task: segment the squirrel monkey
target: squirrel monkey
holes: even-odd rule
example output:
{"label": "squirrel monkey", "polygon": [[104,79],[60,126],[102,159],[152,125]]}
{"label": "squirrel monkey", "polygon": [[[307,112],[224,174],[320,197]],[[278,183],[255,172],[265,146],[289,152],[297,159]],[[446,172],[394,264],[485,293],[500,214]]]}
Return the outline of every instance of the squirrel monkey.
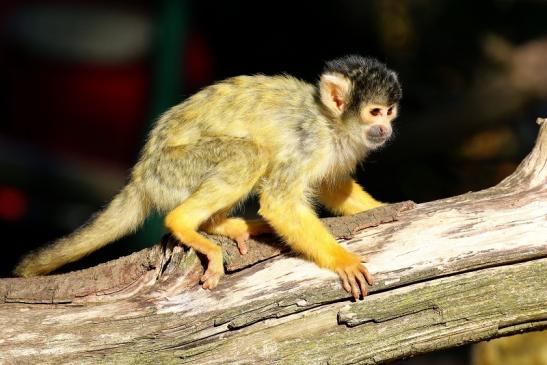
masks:
{"label": "squirrel monkey", "polygon": [[[348,56],[327,62],[317,85],[309,84],[287,75],[270,77],[261,75],[234,77],[205,88],[163,114],[152,131],[131,174],[129,182],[105,209],[72,234],[23,258],[13,273],[25,277],[49,273],[66,264],[77,260],[137,228],[153,209],[165,213],[165,225],[179,241],[208,257],[208,266],[201,279],[203,289],[213,289],[224,272],[221,248],[197,232],[201,229],[211,234],[221,234],[236,240],[242,255],[246,252],[245,241],[249,236],[266,232],[272,228],[293,249],[322,267],[335,271],[341,278],[344,288],[357,299],[360,293],[366,296],[366,282],[372,285],[372,278],[357,255],[340,246],[319,220],[309,200],[316,198],[335,214],[349,215],[382,205],[358,185],[351,177],[356,165],[370,151],[382,146],[392,134],[391,122],[397,115],[397,108],[402,92],[396,73],[377,60],[358,56]],[[229,215],[230,210],[250,194],[258,194],[260,205],[259,213],[265,220],[247,221]]]}

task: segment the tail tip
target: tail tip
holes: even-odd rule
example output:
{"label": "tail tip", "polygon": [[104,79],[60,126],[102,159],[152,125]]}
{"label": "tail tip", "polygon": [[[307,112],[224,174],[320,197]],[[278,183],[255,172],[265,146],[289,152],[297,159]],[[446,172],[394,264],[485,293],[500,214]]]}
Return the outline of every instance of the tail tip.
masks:
{"label": "tail tip", "polygon": [[12,271],[12,274],[17,277],[20,277],[25,278],[37,276],[40,274],[37,270],[32,268],[32,263],[28,258],[24,258]]}

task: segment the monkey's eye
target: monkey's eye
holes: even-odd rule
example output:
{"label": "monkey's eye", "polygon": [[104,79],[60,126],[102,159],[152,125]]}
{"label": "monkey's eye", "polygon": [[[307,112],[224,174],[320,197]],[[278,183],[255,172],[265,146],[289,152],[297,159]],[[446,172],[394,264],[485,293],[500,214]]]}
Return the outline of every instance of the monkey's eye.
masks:
{"label": "monkey's eye", "polygon": [[375,108],[370,110],[370,114],[373,116],[377,116],[381,114],[381,112],[380,108]]}
{"label": "monkey's eye", "polygon": [[387,115],[392,115],[393,109],[393,107],[390,107],[387,112]]}

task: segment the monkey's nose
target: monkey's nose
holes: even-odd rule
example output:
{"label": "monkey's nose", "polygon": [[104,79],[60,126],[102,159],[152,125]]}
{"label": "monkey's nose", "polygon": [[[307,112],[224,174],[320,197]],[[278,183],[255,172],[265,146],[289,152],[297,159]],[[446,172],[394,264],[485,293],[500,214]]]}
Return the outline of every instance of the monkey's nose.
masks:
{"label": "monkey's nose", "polygon": [[385,140],[390,137],[391,133],[391,129],[387,126],[380,124],[375,124],[370,127],[367,132],[367,136],[371,141],[376,142],[381,142]]}

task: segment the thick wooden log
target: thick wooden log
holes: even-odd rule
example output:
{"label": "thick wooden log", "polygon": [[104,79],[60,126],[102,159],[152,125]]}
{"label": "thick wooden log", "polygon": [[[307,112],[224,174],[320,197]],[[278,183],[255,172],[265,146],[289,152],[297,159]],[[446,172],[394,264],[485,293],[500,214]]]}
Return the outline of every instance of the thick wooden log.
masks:
{"label": "thick wooden log", "polygon": [[71,363],[92,364],[205,363],[209,364],[286,363],[371,364],[519,332],[546,328],[547,322],[547,122],[540,120],[541,127],[535,148],[510,177],[490,189],[423,204],[401,203],[386,206],[350,217],[325,219],[326,223],[342,244],[369,259],[368,267],[377,280],[368,297],[356,303],[342,290],[337,276],[289,253],[274,238],[262,237],[249,243],[249,255],[239,256],[234,243],[226,239],[214,237],[225,249],[228,274],[214,291],[203,290],[196,284],[203,270],[202,261],[193,251],[185,251],[167,236],[161,244],[126,257],[82,271],[29,279],[11,278],[0,279],[0,361],[7,363]]}

